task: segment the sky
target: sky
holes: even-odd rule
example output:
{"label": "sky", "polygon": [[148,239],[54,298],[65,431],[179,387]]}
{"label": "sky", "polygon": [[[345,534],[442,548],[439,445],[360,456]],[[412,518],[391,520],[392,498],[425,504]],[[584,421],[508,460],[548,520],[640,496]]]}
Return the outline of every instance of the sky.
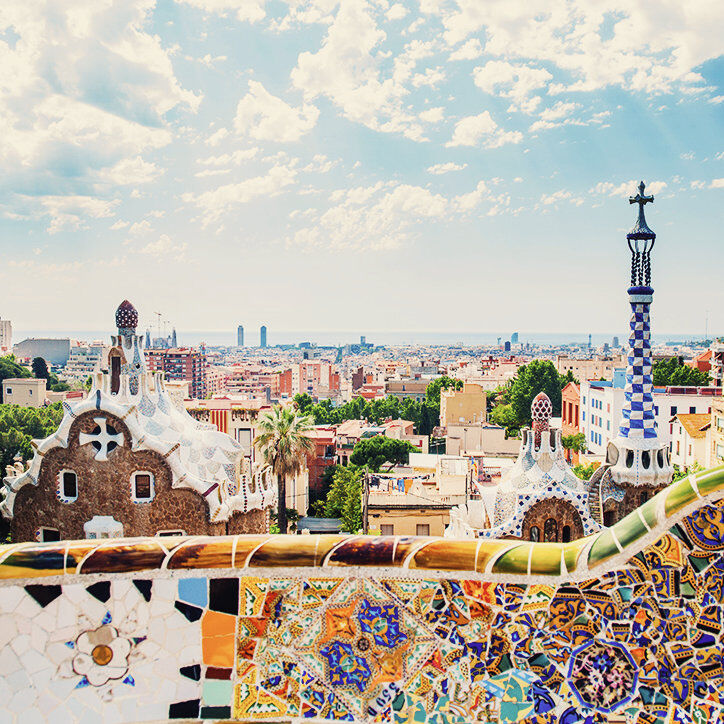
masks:
{"label": "sky", "polygon": [[340,0],[2,0],[0,11],[0,313],[18,329],[111,329],[113,311],[124,297],[136,304],[144,327],[160,313],[180,330],[257,329],[262,322],[273,330],[431,330],[443,332],[624,332],[627,326],[628,231],[637,213],[626,201],[642,178],[656,198],[646,217],[658,236],[653,257],[653,332],[703,334],[707,312],[710,332],[724,334],[724,212],[724,4],[719,0],[664,0],[655,4],[617,0]]}

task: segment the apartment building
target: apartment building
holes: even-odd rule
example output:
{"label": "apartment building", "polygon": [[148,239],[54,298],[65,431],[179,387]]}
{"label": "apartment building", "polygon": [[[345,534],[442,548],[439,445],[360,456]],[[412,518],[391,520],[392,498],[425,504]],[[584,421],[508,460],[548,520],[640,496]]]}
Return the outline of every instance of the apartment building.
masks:
{"label": "apartment building", "polygon": [[38,408],[44,405],[46,397],[46,380],[33,378],[6,378],[2,383],[3,389],[2,402],[5,404],[12,404]]}
{"label": "apartment building", "polygon": [[709,434],[712,418],[711,414],[695,414],[679,413],[671,418],[671,429],[670,456],[672,464],[685,469],[697,464],[704,468],[709,467],[711,456]]}
{"label": "apartment building", "polygon": [[165,373],[165,378],[169,380],[180,380],[189,382],[189,394],[196,399],[203,399],[207,396],[206,373],[206,356],[202,351],[191,348],[171,348],[169,349],[153,349],[145,350],[146,361],[149,371],[161,371]]}

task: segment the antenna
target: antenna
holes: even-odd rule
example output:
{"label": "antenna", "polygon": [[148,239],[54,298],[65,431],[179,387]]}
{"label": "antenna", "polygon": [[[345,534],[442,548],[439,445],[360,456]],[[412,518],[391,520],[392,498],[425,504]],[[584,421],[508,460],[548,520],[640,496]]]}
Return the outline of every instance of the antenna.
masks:
{"label": "antenna", "polygon": [[154,312],[154,313],[157,317],[157,330],[158,336],[160,339],[161,335],[161,313],[159,312]]}

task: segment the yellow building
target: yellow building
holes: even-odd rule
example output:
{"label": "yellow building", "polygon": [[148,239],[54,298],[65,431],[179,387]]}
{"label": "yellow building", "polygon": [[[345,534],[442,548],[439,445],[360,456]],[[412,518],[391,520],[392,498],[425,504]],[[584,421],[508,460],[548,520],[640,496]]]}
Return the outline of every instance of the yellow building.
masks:
{"label": "yellow building", "polygon": [[46,393],[46,380],[34,378],[7,378],[2,382],[3,388],[3,402],[6,404],[15,404],[30,407],[41,407],[45,403]]}
{"label": "yellow building", "polygon": [[710,462],[711,466],[715,466],[724,464],[724,397],[719,396],[712,398],[710,435],[711,445],[711,457]]}
{"label": "yellow building", "polygon": [[451,425],[463,425],[482,424],[486,422],[487,396],[481,385],[472,383],[464,383],[462,390],[442,390],[440,404],[440,425],[444,427]]}

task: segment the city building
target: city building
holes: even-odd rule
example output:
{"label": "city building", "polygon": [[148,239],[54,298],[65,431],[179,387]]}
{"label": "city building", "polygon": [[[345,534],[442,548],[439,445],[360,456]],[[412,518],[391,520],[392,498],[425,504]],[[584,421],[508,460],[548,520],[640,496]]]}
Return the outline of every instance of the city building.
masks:
{"label": "city building", "polygon": [[260,348],[267,348],[267,327],[263,325],[260,328]]}
{"label": "city building", "polygon": [[715,466],[724,464],[724,396],[720,395],[712,398],[711,424],[709,432],[710,434],[710,450],[709,465]]}
{"label": "city building", "polygon": [[671,440],[670,444],[671,458],[671,463],[683,469],[687,469],[696,464],[703,468],[709,467],[711,456],[709,433],[711,425],[711,414],[697,414],[679,413],[671,418]]}
{"label": "city building", "polygon": [[0,319],[0,354],[4,354],[9,353],[12,349],[12,324],[10,320],[6,320]]}
{"label": "city building", "polygon": [[261,468],[242,478],[242,449],[235,440],[212,426],[200,426],[166,391],[162,374],[151,372],[146,365],[140,337],[136,335],[137,310],[126,300],[116,310],[117,335],[113,336],[106,367],[111,371],[93,374],[93,386],[87,399],[67,404],[58,431],[37,444],[36,452],[26,471],[19,463],[5,479],[0,511],[9,522],[14,542],[126,536],[148,536],[182,534],[224,534],[268,531],[270,508],[276,503],[276,488],[269,469]]}
{"label": "city building", "polygon": [[14,345],[13,349],[13,353],[18,360],[31,360],[37,357],[41,357],[49,364],[55,366],[62,366],[66,364],[69,358],[71,345],[69,338],[28,338]]}
{"label": "city building", "polygon": [[453,425],[467,425],[484,424],[487,419],[487,396],[480,385],[472,383],[464,383],[461,390],[445,389],[441,390],[440,405],[440,426],[445,427]]}
{"label": "city building", "polygon": [[469,459],[455,456],[415,454],[411,453],[409,465],[395,469],[392,473],[370,474],[369,479],[369,495],[367,501],[369,533],[384,535],[421,536],[442,536],[450,519],[450,512],[455,506],[464,504],[469,495],[471,483],[471,464]]}
{"label": "city building", "polygon": [[95,372],[99,370],[104,359],[106,359],[109,350],[108,346],[100,344],[87,344],[75,345],[71,347],[68,360],[64,368],[59,374],[59,379],[66,381],[79,381],[84,382]]}
{"label": "city building", "polygon": [[5,404],[12,404],[29,407],[41,407],[45,404],[46,398],[46,380],[33,378],[7,378],[1,382],[3,388],[2,401]]}
{"label": "city building", "polygon": [[[624,417],[626,406],[626,377],[624,369],[615,370],[613,381],[583,381],[580,386],[580,431],[585,434],[588,450],[595,455],[605,456],[609,444],[616,438]],[[652,387],[651,394],[653,403],[652,414],[656,424],[657,434],[663,445],[668,446],[671,440],[670,419],[678,413],[697,414],[705,414],[711,411],[714,400],[721,395],[722,387]]]}
{"label": "city building", "polygon": [[[579,434],[580,430],[579,424],[580,420],[580,389],[578,384],[571,382],[562,389],[561,432],[563,437]],[[578,451],[573,451],[569,449],[565,449],[564,453],[567,461],[572,464],[577,464],[579,460],[579,455]]]}
{"label": "city building", "polygon": [[341,384],[341,377],[332,363],[316,360],[303,360],[302,362],[289,366],[280,373],[279,392],[280,396],[292,397],[297,394],[306,393],[316,400],[325,399],[336,399],[340,396]]}
{"label": "city building", "polygon": [[421,380],[405,379],[407,380],[394,380],[386,382],[385,387],[385,393],[400,399],[411,399],[420,402],[426,399],[426,390],[431,380]]}
{"label": "city building", "polygon": [[337,461],[336,434],[336,427],[319,425],[313,428],[308,435],[313,441],[314,449],[307,457],[307,464],[310,495],[318,499],[323,494],[323,477],[326,469],[335,465]]}
{"label": "city building", "polygon": [[146,358],[148,366],[150,372],[163,372],[166,378],[170,380],[184,380],[189,382],[189,391],[192,397],[202,399],[207,395],[206,381],[206,357],[203,351],[190,348],[170,348],[168,349],[156,349],[146,350]]}
{"label": "city building", "polygon": [[573,358],[567,355],[558,355],[555,362],[557,371],[563,375],[571,371],[573,375],[579,382],[585,380],[612,380],[614,369],[619,368],[625,365],[625,361],[622,355],[618,355],[605,357],[596,357],[581,359]]}
{"label": "city building", "polygon": [[244,347],[244,328],[241,324],[237,328],[237,347]]}

